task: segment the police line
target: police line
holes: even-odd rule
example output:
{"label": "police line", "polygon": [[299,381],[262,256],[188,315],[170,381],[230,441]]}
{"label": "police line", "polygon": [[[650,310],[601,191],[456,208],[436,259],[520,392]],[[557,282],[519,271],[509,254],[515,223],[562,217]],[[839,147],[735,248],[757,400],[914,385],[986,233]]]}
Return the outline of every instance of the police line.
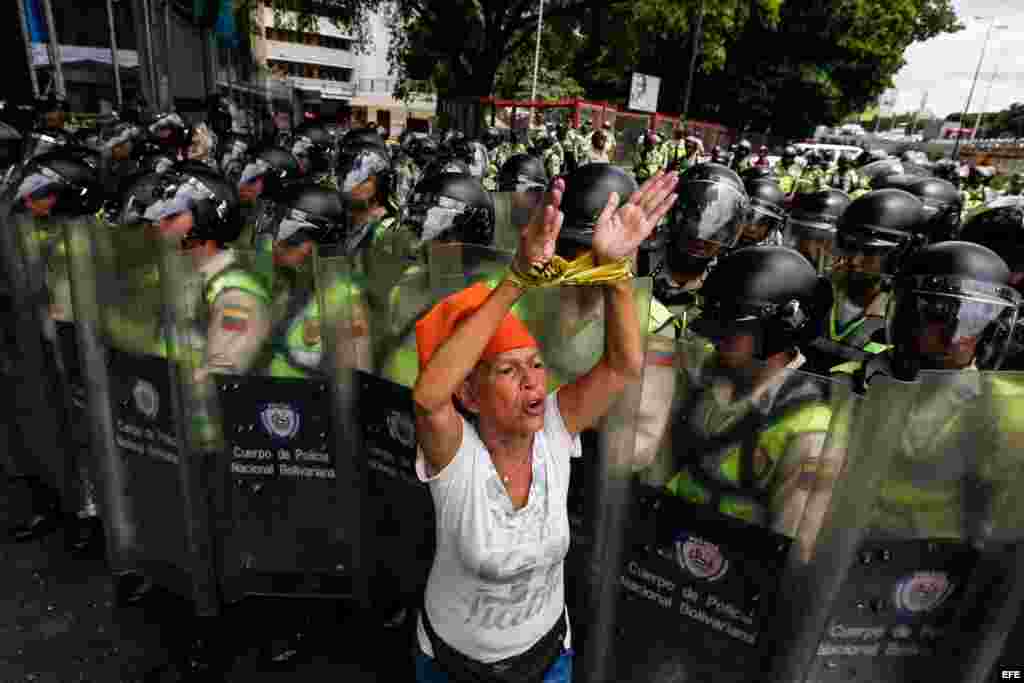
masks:
{"label": "police line", "polygon": [[[917,383],[878,380],[862,398],[842,383],[801,372],[751,365],[724,369],[701,338],[658,339],[642,325],[651,363],[587,444],[569,495],[574,541],[565,567],[573,588],[570,608],[588,656],[582,664],[590,680],[673,680],[678,671],[728,680],[829,680],[840,669],[852,680],[899,680],[929,672],[943,680],[981,680],[993,666],[1021,606],[1019,545],[1024,509],[1016,499],[1023,471],[1015,417],[1024,405],[1024,377],[1007,373],[923,376]],[[418,368],[411,324],[429,304],[475,281],[493,279],[506,262],[500,254],[449,246],[392,282],[374,282],[343,259],[315,258],[298,268],[273,264],[265,254],[238,252],[215,274],[186,255],[155,248],[141,227],[107,228],[89,220],[47,225],[9,222],[3,226],[3,253],[17,338],[15,380],[28,407],[13,416],[22,440],[10,449],[19,469],[36,471],[75,501],[94,485],[107,537],[108,562],[115,575],[140,574],[191,599],[200,613],[212,614],[246,595],[331,596],[371,605],[389,592],[416,604],[432,560],[434,537],[433,503],[418,480],[411,389]],[[553,390],[583,374],[602,353],[601,299],[581,287],[530,291],[515,308],[541,344]],[[649,314],[651,282],[638,278],[634,286],[641,321]]]}

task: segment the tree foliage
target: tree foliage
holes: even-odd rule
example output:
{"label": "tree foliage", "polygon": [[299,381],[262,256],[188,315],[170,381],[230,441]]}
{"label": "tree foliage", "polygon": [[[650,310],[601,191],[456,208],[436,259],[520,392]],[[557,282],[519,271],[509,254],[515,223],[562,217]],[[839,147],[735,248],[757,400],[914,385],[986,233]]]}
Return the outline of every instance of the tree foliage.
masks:
{"label": "tree foliage", "polygon": [[[803,134],[816,123],[835,124],[852,112],[863,110],[892,84],[892,78],[904,64],[903,52],[911,43],[962,29],[948,0],[893,0],[884,4],[869,0],[785,0],[777,24],[756,20],[748,21],[730,50],[722,74],[702,74],[695,85],[698,114],[712,115],[724,123],[740,128],[749,127],[791,136]],[[716,81],[729,83],[727,90],[716,86]]]}

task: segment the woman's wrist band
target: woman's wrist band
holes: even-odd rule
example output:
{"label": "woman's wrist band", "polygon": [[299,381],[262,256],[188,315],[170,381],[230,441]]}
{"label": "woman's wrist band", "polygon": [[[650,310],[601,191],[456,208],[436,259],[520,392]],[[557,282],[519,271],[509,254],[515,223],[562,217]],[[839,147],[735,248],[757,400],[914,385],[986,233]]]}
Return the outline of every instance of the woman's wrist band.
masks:
{"label": "woman's wrist band", "polygon": [[545,265],[534,265],[524,273],[514,260],[507,274],[507,278],[522,289],[529,289],[559,286],[577,286],[596,285],[627,280],[633,278],[632,261],[628,257],[612,264],[595,265],[593,253],[589,250],[571,262],[556,255]]}

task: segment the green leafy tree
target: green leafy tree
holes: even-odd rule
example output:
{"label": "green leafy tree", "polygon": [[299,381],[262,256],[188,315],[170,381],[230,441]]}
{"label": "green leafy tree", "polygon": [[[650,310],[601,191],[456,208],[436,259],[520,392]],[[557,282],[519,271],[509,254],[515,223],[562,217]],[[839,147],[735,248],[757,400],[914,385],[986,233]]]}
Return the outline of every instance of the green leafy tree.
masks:
{"label": "green leafy tree", "polygon": [[864,110],[892,83],[892,78],[904,64],[903,53],[910,44],[961,29],[949,0],[892,0],[884,4],[869,0],[788,0],[782,5],[778,22],[748,21],[728,52],[725,68],[721,74],[702,73],[695,86],[697,114],[714,114],[723,122],[739,128],[769,129],[782,135],[799,136],[818,122],[833,126],[849,113]]}

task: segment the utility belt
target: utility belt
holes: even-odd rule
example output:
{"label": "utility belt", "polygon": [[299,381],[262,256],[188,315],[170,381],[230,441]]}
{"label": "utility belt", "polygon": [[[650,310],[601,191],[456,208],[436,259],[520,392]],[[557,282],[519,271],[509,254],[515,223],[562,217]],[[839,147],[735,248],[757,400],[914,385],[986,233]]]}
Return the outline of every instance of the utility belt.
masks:
{"label": "utility belt", "polygon": [[421,611],[424,627],[433,648],[435,661],[454,683],[542,683],[546,673],[561,655],[567,627],[564,607],[553,628],[525,652],[493,663],[485,663],[472,659],[445,643],[435,631],[421,602]]}

